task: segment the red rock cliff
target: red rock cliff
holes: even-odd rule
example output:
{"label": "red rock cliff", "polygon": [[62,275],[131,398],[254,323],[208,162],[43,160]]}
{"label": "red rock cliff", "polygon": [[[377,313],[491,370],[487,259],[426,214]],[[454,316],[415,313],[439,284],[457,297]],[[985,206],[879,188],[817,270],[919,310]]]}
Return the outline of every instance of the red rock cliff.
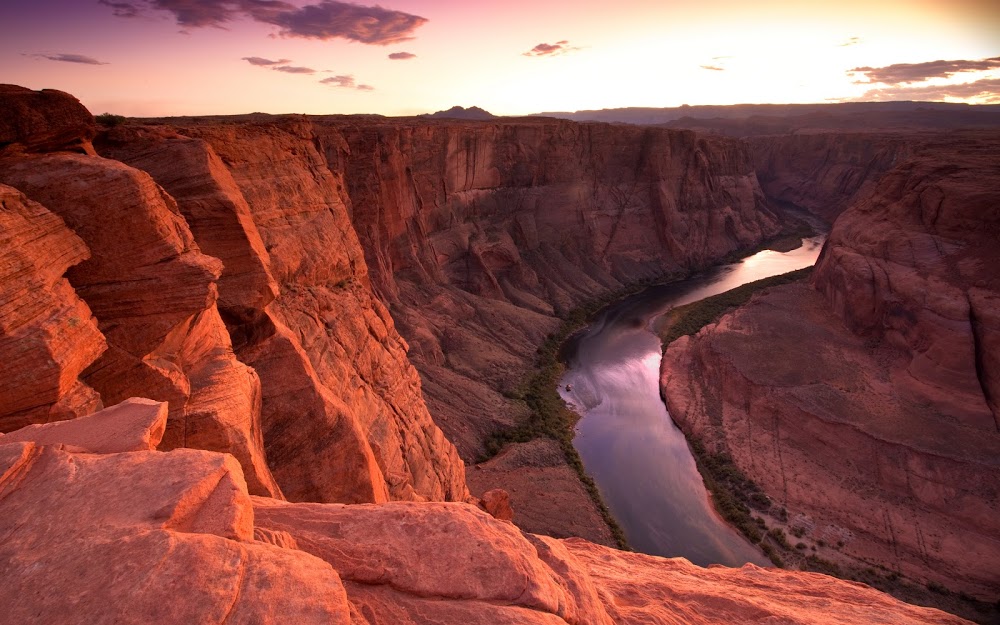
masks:
{"label": "red rock cliff", "polygon": [[913,144],[911,155],[888,172],[873,191],[838,217],[814,274],[815,291],[804,284],[775,288],[693,337],[676,341],[665,351],[661,383],[671,415],[685,431],[729,452],[738,466],[788,511],[791,526],[805,529],[807,538],[827,543],[821,557],[863,566],[879,565],[924,583],[930,582],[994,601],[1000,592],[996,563],[1000,557],[1000,431],[996,421],[1000,322],[997,242],[1000,238],[1000,187],[996,165],[1000,160],[1000,135],[986,133],[925,138]]}

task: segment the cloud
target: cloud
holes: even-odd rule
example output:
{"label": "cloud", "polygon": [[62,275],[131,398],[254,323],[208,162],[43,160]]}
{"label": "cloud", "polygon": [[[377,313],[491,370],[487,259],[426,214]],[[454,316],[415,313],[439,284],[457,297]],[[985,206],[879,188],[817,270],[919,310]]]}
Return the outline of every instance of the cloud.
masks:
{"label": "cloud", "polygon": [[867,80],[856,80],[856,84],[881,83],[891,85],[924,81],[933,78],[947,78],[957,73],[995,69],[1000,67],[1000,56],[976,61],[966,60],[945,61],[941,60],[912,64],[896,64],[878,68],[868,67],[859,67],[849,70],[848,74],[863,74]]}
{"label": "cloud", "polygon": [[974,98],[990,104],[1000,104],[1000,78],[987,78],[973,82],[948,85],[930,85],[911,87],[892,86],[884,88],[871,89],[854,101],[889,101],[912,100],[939,101],[949,97],[959,99],[970,99]]}
{"label": "cloud", "polygon": [[363,84],[356,84],[356,81],[353,75],[339,75],[326,78],[319,81],[320,83],[336,87],[349,88],[365,91],[372,91],[375,89],[371,85]]}
{"label": "cloud", "polygon": [[242,60],[245,60],[252,65],[259,66],[265,66],[284,65],[290,62],[290,59],[269,60],[265,58],[253,56],[254,57],[242,57]]}
{"label": "cloud", "polygon": [[428,21],[423,17],[378,6],[365,6],[334,0],[320,0],[316,3],[300,7],[281,0],[134,0],[130,2],[112,2],[108,0],[98,0],[103,4],[112,8],[115,15],[122,17],[133,17],[146,10],[156,10],[172,13],[178,25],[185,28],[222,27],[235,20],[247,18],[278,27],[280,36],[324,40],[339,38],[368,44],[385,45],[411,40],[415,30]]}
{"label": "cloud", "polygon": [[851,37],[839,45],[839,47],[847,47],[855,45],[861,43],[861,38],[857,37]]}
{"label": "cloud", "polygon": [[527,52],[523,53],[523,56],[531,57],[552,56],[565,54],[579,50],[579,47],[569,46],[568,40],[562,40],[554,44],[544,43],[539,44]]}
{"label": "cloud", "polygon": [[37,53],[24,55],[40,59],[81,64],[96,65],[105,65],[110,63],[100,61],[88,56],[77,54],[49,54]]}
{"label": "cloud", "polygon": [[125,18],[131,18],[139,16],[139,7],[132,3],[128,2],[116,2],[108,0],[98,0],[98,3],[107,6],[111,8],[114,16]]}
{"label": "cloud", "polygon": [[700,67],[703,69],[717,71],[725,71],[723,67],[721,67],[713,65],[701,65]]}
{"label": "cloud", "polygon": [[279,71],[287,73],[296,74],[312,74],[316,73],[316,70],[306,67],[289,66],[285,65],[286,66],[277,66],[271,67],[272,70]]}
{"label": "cloud", "polygon": [[407,52],[395,52],[388,55],[388,58],[392,60],[406,60],[416,58],[417,55]]}

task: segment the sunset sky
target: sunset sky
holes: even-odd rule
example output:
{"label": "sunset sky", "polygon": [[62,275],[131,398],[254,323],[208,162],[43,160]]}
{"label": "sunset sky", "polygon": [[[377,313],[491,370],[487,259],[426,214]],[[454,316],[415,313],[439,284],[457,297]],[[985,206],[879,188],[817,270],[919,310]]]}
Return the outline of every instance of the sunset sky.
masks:
{"label": "sunset sky", "polygon": [[1000,1],[842,0],[787,1],[705,0],[684,3],[667,0],[384,0],[377,5],[318,0],[1,0],[0,5],[0,83],[69,91],[95,113],[109,112],[131,116],[249,113],[368,113],[408,115],[473,104],[502,115],[633,106],[661,107],[694,104],[817,102],[847,100],[941,100],[1000,103]]}

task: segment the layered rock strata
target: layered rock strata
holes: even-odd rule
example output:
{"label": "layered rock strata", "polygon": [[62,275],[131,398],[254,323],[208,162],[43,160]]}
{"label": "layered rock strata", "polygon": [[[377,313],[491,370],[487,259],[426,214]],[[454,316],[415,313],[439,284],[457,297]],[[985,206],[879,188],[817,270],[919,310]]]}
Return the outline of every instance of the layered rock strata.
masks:
{"label": "layered rock strata", "polygon": [[773,289],[694,337],[683,338],[665,349],[661,384],[671,416],[688,433],[725,452],[789,514],[790,522],[821,548],[821,557],[864,567],[875,566],[992,601],[1000,595],[1000,582],[995,565],[1000,557],[1000,431],[997,424],[997,338],[1000,334],[1000,284],[995,268],[1000,265],[996,242],[1000,233],[1000,184],[995,163],[1000,159],[1000,135],[938,137],[915,148],[912,156],[888,172],[873,193],[844,212],[836,222],[813,276],[814,289],[802,284]]}

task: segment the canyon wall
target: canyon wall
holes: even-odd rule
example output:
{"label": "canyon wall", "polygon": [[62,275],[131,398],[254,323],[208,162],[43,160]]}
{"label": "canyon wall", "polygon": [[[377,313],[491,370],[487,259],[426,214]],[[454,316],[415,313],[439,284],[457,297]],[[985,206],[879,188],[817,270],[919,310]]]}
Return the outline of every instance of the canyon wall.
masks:
{"label": "canyon wall", "polygon": [[1000,136],[995,133],[959,133],[915,139],[907,156],[887,172],[871,192],[838,217],[813,275],[813,285],[797,284],[771,289],[693,337],[684,337],[666,348],[661,372],[663,393],[672,417],[685,432],[726,453],[788,513],[787,527],[803,534],[825,559],[857,567],[875,567],[993,601],[1000,595],[1000,583],[995,564],[1000,558],[1000,429],[997,418],[1000,263],[996,243],[1000,238],[1000,181],[995,163],[1000,162]]}
{"label": "canyon wall", "polygon": [[749,137],[755,170],[761,186],[768,198],[779,203],[786,203],[805,209],[831,223],[848,207],[871,192],[877,185],[882,175],[910,153],[912,145],[919,140],[911,134],[885,134],[867,132],[855,134],[835,133],[783,134]]}
{"label": "canyon wall", "polygon": [[779,228],[757,185],[746,146],[728,139],[703,139],[694,133],[548,120],[432,123],[396,120],[333,126],[346,142],[347,150],[327,158],[344,168],[353,205],[352,220],[364,247],[375,288],[388,303],[411,347],[410,357],[423,375],[429,408],[467,461],[476,458],[487,433],[513,424],[519,411],[497,393],[514,391],[545,335],[559,325],[556,316],[623,285],[709,264],[737,250],[755,245]]}
{"label": "canyon wall", "polygon": [[[102,138],[103,159],[92,148],[93,120],[69,95],[61,94],[63,108],[83,111],[91,125],[79,125],[79,115],[54,115],[47,121],[17,125],[1,140],[0,181],[10,186],[12,215],[34,210],[41,233],[65,223],[80,239],[50,237],[54,249],[65,248],[36,290],[13,291],[13,310],[28,311],[20,302],[34,300],[80,310],[69,322],[82,341],[72,356],[59,354],[71,333],[52,326],[44,311],[26,319],[23,312],[11,319],[11,340],[26,344],[14,332],[26,324],[55,361],[38,381],[44,394],[2,404],[0,419],[7,431],[25,423],[69,418],[137,394],[168,402],[170,413],[163,448],[188,447],[233,453],[241,464],[252,493],[296,500],[359,502],[398,499],[466,499],[464,468],[453,447],[433,423],[421,399],[419,382],[389,315],[369,287],[364,259],[335,180],[314,153],[303,150],[299,158],[285,156],[302,148],[303,136],[264,127],[252,159],[243,171],[233,160],[232,173],[208,143],[158,128]],[[15,112],[42,97],[50,107],[51,94],[17,90],[5,97],[4,109]],[[45,251],[37,243],[12,259],[25,266],[46,264]],[[276,176],[259,181],[252,167],[265,167]],[[52,273],[73,265],[62,282]],[[237,154],[245,145],[234,139],[229,146]],[[63,138],[63,146],[53,146],[52,136]]]}

